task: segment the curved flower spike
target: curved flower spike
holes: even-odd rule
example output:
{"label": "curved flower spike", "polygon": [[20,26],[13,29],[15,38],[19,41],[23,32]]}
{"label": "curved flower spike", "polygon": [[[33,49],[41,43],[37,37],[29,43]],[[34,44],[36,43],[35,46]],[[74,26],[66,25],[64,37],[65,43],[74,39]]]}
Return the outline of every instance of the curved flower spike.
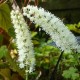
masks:
{"label": "curved flower spike", "polygon": [[55,41],[57,46],[63,51],[68,52],[75,51],[80,52],[80,44],[79,46],[75,37],[68,29],[63,23],[60,19],[55,16],[54,15],[54,14],[49,13],[51,12],[46,11],[42,8],[37,8],[39,7],[35,6],[28,5],[27,7],[23,7],[23,15],[28,17],[30,20],[36,24],[38,24],[41,28],[42,26],[42,28],[46,33],[50,35],[53,41]]}
{"label": "curved flower spike", "polygon": [[20,13],[19,9],[15,9],[17,10],[12,10],[11,13],[11,17],[14,29],[15,29],[16,37],[16,42],[18,50],[18,54],[19,52],[18,57],[19,67],[22,68],[27,67],[27,70],[26,71],[28,72],[32,72],[34,68],[35,62],[34,54],[32,41],[31,40],[31,36],[29,31],[28,26],[25,21],[22,14]]}

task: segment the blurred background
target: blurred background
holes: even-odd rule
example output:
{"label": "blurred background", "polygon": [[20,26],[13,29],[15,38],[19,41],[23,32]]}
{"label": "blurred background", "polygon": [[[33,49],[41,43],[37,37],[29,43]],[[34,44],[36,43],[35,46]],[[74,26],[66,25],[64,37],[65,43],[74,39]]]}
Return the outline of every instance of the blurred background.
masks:
{"label": "blurred background", "polygon": [[41,0],[43,1],[40,0],[39,5],[50,11],[56,15],[57,16],[63,19],[65,21],[63,22],[70,23],[78,23],[80,20],[80,0]]}

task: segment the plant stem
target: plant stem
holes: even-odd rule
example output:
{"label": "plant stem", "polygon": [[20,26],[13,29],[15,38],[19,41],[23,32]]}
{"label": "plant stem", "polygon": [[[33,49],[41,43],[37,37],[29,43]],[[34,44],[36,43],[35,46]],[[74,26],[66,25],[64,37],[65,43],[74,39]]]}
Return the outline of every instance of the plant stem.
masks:
{"label": "plant stem", "polygon": [[50,80],[56,80],[57,70],[57,68],[61,59],[64,52],[65,51],[62,51],[59,57],[56,65],[54,70],[52,71],[51,75]]}
{"label": "plant stem", "polygon": [[38,0],[35,0],[35,6],[38,6]]}
{"label": "plant stem", "polygon": [[26,80],[28,80],[28,72],[26,72]]}
{"label": "plant stem", "polygon": [[28,80],[28,71],[27,73],[28,67],[26,65],[26,80]]}

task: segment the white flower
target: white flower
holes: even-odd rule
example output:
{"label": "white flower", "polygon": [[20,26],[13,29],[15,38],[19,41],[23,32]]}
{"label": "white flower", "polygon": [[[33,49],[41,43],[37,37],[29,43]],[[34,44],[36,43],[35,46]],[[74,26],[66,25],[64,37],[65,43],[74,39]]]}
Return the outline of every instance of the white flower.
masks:
{"label": "white flower", "polygon": [[54,14],[49,13],[51,12],[46,11],[42,8],[38,8],[37,6],[32,6],[28,5],[27,7],[23,7],[23,15],[28,17],[30,20],[36,24],[37,24],[41,27],[42,27],[43,30],[47,32],[46,33],[50,35],[53,41],[55,41],[57,46],[60,48],[61,48],[62,52],[64,50],[66,52],[71,52],[73,50],[77,50],[75,51],[80,52],[80,44],[79,46],[75,37],[68,29],[63,23],[60,19],[55,16],[54,15]]}
{"label": "white flower", "polygon": [[[30,66],[30,68],[30,73],[32,69],[31,68],[32,67],[34,69],[33,63],[35,66],[35,60],[34,56],[33,45],[31,40],[31,36],[29,30],[28,31],[28,26],[25,21],[23,17],[23,16],[17,8],[16,10],[12,10],[11,13],[11,17],[14,29],[15,29],[16,37],[16,42],[18,50],[18,54],[19,52],[18,57],[19,66],[20,68],[29,67],[26,69],[29,69]],[[34,61],[31,60],[34,59]],[[26,70],[28,71],[29,71],[29,70]]]}
{"label": "white flower", "polygon": [[24,68],[25,64],[23,63],[22,62],[19,66],[20,68]]}

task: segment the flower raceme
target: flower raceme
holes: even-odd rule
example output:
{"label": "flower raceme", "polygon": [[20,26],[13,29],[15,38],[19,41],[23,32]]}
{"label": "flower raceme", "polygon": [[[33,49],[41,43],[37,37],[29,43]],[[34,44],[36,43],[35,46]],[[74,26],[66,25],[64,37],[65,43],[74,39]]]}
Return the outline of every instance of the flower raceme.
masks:
{"label": "flower raceme", "polygon": [[35,60],[34,56],[33,45],[31,40],[31,36],[29,31],[28,26],[25,21],[23,17],[23,16],[19,10],[20,9],[15,9],[17,10],[12,10],[11,13],[11,17],[14,29],[15,29],[16,37],[16,42],[18,50],[18,54],[19,52],[18,57],[19,67],[22,68],[27,67],[28,68],[27,72],[32,72],[33,70],[33,68],[35,64]]}
{"label": "flower raceme", "polygon": [[56,44],[61,50],[66,52],[70,52],[74,50],[75,51],[80,52],[80,44],[79,46],[75,37],[68,29],[63,23],[60,19],[55,16],[54,15],[54,14],[49,13],[51,12],[46,11],[42,8],[37,8],[39,7],[35,6],[28,5],[27,7],[23,7],[23,15],[28,17],[33,23],[38,24],[41,28],[42,26],[42,28],[45,32],[51,36],[52,40],[56,42]]}

